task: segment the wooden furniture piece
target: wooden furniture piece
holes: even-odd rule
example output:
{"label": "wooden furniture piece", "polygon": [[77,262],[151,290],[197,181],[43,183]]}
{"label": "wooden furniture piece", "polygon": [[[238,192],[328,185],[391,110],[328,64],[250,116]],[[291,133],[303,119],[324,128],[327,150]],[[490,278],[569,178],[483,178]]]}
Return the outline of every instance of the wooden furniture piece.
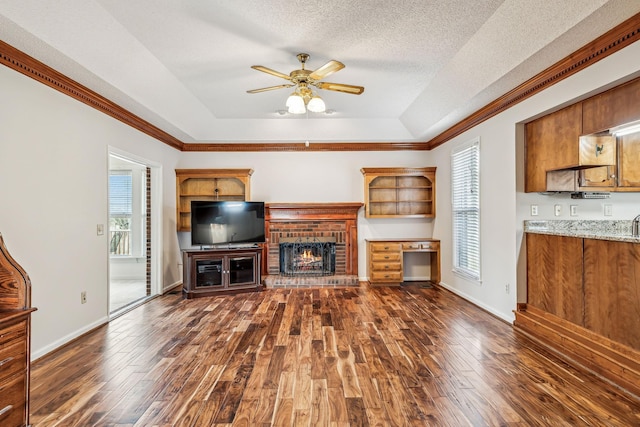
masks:
{"label": "wooden furniture piece", "polygon": [[31,313],[36,310],[31,307],[31,284],[28,275],[10,255],[0,233],[0,425],[9,427],[20,426],[25,426],[29,424],[29,390],[30,368],[30,321]]}
{"label": "wooden furniture piece", "polygon": [[437,284],[440,283],[440,240],[425,238],[416,238],[414,239],[367,239],[367,261],[369,281],[372,285],[394,285],[398,286],[404,281],[404,273],[403,269],[404,253],[409,252],[422,252],[430,254],[431,281]]}
{"label": "wooden furniture piece", "polygon": [[[619,137],[613,141],[613,146],[593,138],[603,137],[604,133],[615,127],[640,120],[640,78],[631,81],[532,121],[525,125],[526,140],[525,147],[525,192],[547,192],[547,172],[563,169],[575,176],[576,186],[575,191],[640,191],[640,173],[634,165],[640,161],[640,133]],[[589,155],[588,159],[583,158],[585,153]],[[585,139],[585,135],[592,139]]]}
{"label": "wooden furniture piece", "polygon": [[527,304],[519,304],[515,316],[515,327],[570,360],[578,363],[636,395],[640,395],[640,299],[640,243],[526,233],[527,259]]}
{"label": "wooden furniture piece", "polygon": [[400,217],[431,218],[435,217],[436,208],[435,179],[436,167],[412,168],[361,168],[364,178],[365,212],[366,218],[389,218]]}
{"label": "wooden furniture piece", "polygon": [[239,248],[200,250],[189,250],[183,251],[183,298],[187,299],[224,294],[262,290],[261,277],[261,247],[251,247],[249,248]]}
{"label": "wooden furniture piece", "polygon": [[178,231],[190,231],[191,201],[213,201],[217,200],[228,201],[242,201],[250,199],[250,179],[253,169],[176,169],[176,178],[177,214],[176,219]]}

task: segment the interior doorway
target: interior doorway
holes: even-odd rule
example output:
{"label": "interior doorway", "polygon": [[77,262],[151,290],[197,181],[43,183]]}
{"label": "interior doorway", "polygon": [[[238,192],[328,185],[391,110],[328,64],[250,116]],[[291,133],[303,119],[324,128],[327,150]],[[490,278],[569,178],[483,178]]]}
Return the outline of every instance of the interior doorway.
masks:
{"label": "interior doorway", "polygon": [[153,173],[152,166],[123,154],[109,150],[109,220],[108,224],[109,256],[109,315],[113,316],[131,309],[157,293],[158,287],[154,280],[154,263],[153,238],[154,220],[152,199]]}

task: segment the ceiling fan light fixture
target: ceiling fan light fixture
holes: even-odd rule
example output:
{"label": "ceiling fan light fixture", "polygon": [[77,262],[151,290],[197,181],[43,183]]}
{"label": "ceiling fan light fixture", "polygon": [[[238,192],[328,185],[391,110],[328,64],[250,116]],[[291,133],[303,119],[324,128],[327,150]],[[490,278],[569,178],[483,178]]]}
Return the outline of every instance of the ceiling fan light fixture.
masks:
{"label": "ceiling fan light fixture", "polygon": [[307,105],[308,110],[312,112],[319,113],[325,112],[326,108],[326,106],[322,98],[317,95],[314,94],[314,95],[309,101]]}
{"label": "ceiling fan light fixture", "polygon": [[294,92],[288,98],[286,102],[286,106],[289,113],[294,114],[304,114],[306,111],[305,104],[303,98],[298,94]]}

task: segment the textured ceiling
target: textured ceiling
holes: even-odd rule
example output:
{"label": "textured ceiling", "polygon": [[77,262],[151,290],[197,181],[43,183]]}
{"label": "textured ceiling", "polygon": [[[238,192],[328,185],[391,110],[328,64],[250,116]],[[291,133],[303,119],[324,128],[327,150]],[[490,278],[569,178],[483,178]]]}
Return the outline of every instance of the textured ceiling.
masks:
{"label": "textured ceiling", "polygon": [[[51,66],[185,142],[303,141],[424,141],[434,137],[457,122],[640,11],[640,0],[446,0],[361,1],[199,0],[1,0],[0,5],[0,39]],[[295,54],[302,52],[312,55],[306,67],[313,70],[333,58],[344,63],[347,67],[324,80],[364,86],[366,91],[360,96],[328,91],[319,91],[333,114],[280,115],[290,88],[247,95],[246,90],[282,84],[287,81],[251,69],[250,65],[262,65],[286,74],[300,67]]]}

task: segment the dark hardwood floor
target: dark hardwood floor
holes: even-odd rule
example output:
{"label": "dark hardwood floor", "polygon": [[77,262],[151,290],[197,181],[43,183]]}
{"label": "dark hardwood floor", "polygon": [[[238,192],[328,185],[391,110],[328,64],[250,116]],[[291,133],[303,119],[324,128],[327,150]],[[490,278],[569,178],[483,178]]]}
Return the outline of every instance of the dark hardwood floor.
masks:
{"label": "dark hardwood floor", "polygon": [[151,301],[32,365],[31,422],[36,426],[301,426],[580,426],[640,426],[640,403],[590,374],[571,367],[497,319],[447,291],[437,287],[370,288],[363,285],[359,288],[290,290],[282,289],[231,296],[184,300],[178,295],[167,295]]}

